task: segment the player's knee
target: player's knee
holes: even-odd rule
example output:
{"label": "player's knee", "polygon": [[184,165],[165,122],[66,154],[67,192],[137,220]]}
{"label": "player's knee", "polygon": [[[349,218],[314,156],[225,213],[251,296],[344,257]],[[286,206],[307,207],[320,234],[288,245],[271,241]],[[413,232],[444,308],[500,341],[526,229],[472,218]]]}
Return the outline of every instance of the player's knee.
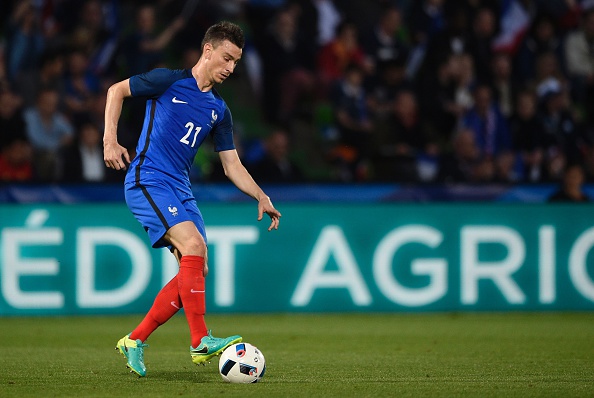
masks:
{"label": "player's knee", "polygon": [[178,248],[182,255],[193,255],[206,256],[206,247],[203,237],[199,236],[193,236],[189,237],[183,242],[182,247]]}

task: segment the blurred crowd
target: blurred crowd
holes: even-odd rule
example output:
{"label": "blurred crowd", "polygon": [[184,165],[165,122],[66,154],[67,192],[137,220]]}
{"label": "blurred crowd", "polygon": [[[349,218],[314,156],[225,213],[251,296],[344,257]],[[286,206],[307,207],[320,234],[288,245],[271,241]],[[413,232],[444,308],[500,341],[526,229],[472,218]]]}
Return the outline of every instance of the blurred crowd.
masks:
{"label": "blurred crowd", "polygon": [[[241,63],[229,81],[217,88],[227,101],[234,116],[236,144],[246,166],[260,183],[311,182],[510,183],[559,182],[568,171],[577,168],[586,181],[594,180],[594,58],[594,0],[158,0],[149,2],[106,0],[3,0],[0,4],[0,181],[73,183],[122,181],[124,175],[104,167],[102,151],[103,114],[107,87],[115,82],[156,67],[191,68],[200,56],[200,42],[207,27],[224,18],[242,25],[247,39]],[[144,99],[127,99],[119,127],[119,140],[133,155],[144,116]],[[193,181],[220,181],[225,177],[210,147],[199,151],[192,174]]]}

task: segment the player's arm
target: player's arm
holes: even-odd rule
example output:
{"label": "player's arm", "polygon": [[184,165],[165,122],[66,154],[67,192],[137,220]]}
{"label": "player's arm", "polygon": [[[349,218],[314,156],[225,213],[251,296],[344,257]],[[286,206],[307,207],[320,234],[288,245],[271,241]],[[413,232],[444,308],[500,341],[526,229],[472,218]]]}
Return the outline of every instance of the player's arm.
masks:
{"label": "player's arm", "polygon": [[236,150],[232,149],[219,152],[225,174],[240,190],[258,201],[258,222],[262,219],[264,214],[268,214],[271,219],[271,224],[267,230],[278,229],[281,213],[275,209],[270,199],[258,185],[243,165],[240,160]]}
{"label": "player's arm", "polygon": [[117,128],[122,109],[124,99],[131,96],[130,81],[127,79],[114,84],[108,89],[106,103],[104,119],[105,125],[103,141],[104,149],[104,161],[107,167],[117,170],[126,169],[126,164],[130,164],[130,158],[127,149],[118,144],[117,137]]}

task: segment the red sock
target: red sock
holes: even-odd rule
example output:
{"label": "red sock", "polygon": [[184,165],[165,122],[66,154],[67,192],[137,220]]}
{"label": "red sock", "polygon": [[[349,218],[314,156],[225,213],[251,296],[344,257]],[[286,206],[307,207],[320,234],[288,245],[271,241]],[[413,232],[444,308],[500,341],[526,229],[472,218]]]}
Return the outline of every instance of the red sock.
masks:
{"label": "red sock", "polygon": [[183,304],[185,313],[190,330],[192,347],[198,347],[203,336],[207,335],[207,330],[204,318],[206,306],[205,303],[205,279],[203,274],[204,264],[204,258],[200,256],[186,255],[181,258],[178,279],[178,292]]}
{"label": "red sock", "polygon": [[182,306],[178,291],[178,277],[177,275],[164,286],[155,298],[153,305],[143,320],[130,335],[130,338],[134,340],[139,339],[144,342],[154,330],[167,321],[176,313],[177,313]]}

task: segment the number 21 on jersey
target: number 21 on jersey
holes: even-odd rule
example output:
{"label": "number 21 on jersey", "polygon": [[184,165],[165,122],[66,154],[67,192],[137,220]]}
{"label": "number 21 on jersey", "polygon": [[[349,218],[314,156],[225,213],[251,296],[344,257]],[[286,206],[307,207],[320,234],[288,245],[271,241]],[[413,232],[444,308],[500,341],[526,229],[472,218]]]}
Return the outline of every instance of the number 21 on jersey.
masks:
{"label": "number 21 on jersey", "polygon": [[[184,126],[188,129],[186,134],[180,139],[180,142],[189,145],[193,148],[195,145],[197,137],[202,128],[203,127],[197,126],[196,128],[193,122],[189,122]],[[189,139],[192,134],[193,131],[193,136],[191,144],[190,143]]]}

